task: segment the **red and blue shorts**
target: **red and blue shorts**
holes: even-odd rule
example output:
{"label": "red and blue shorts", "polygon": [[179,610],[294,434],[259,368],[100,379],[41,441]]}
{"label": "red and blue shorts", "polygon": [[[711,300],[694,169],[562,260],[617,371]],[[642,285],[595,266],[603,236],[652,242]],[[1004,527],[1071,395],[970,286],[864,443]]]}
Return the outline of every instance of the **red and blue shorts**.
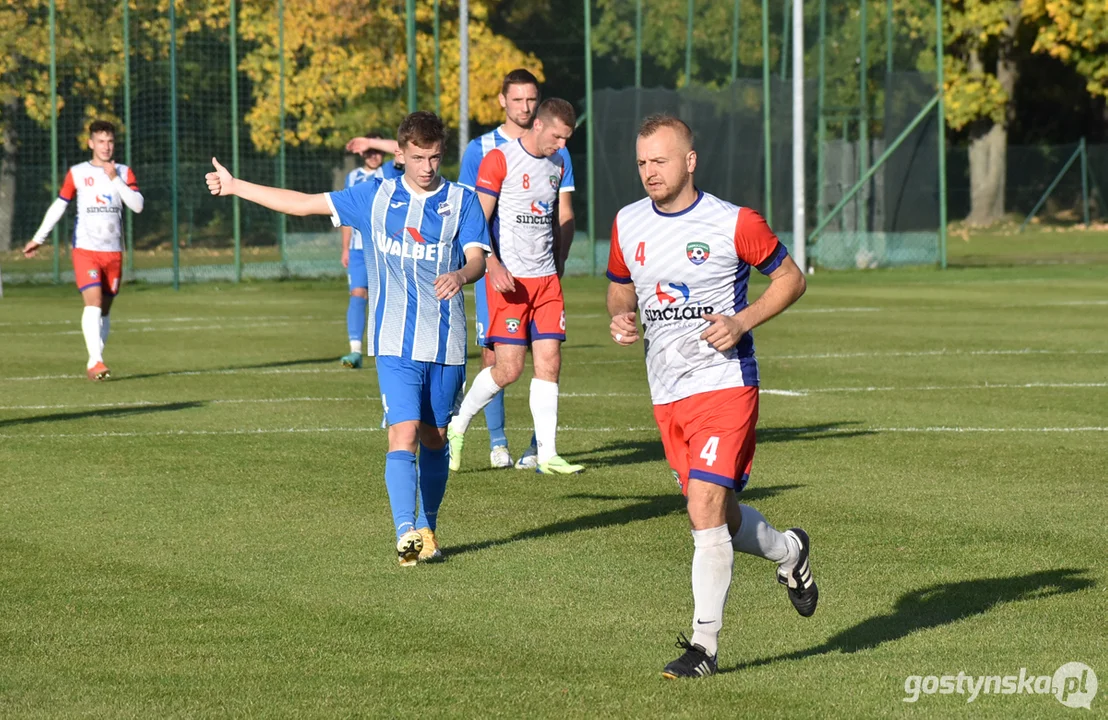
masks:
{"label": "red and blue shorts", "polygon": [[486,333],[486,343],[490,347],[498,343],[521,345],[528,345],[537,340],[551,339],[565,341],[565,305],[559,277],[555,274],[538,278],[514,278],[515,291],[503,293],[486,288],[489,318]]}
{"label": "red and blue shorts", "polygon": [[77,287],[82,292],[89,288],[99,286],[105,294],[116,295],[120,289],[122,262],[122,252],[114,252],[92,251],[74,247],[72,251],[72,259]]}
{"label": "red and blue shorts", "polygon": [[694,479],[719,485],[741,491],[747,483],[755,451],[755,428],[758,416],[759,389],[756,385],[699,393],[671,403],[654,406],[654,415],[660,431],[667,461],[677,477],[682,493],[687,495],[688,481]]}

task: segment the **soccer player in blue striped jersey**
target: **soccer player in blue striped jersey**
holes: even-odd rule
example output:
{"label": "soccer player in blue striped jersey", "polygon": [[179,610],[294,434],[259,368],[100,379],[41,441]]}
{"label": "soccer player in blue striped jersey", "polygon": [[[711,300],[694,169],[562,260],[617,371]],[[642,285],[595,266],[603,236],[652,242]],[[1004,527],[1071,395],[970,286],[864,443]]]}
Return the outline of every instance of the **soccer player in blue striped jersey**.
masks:
{"label": "soccer player in blue striped jersey", "polygon": [[[518,139],[532,126],[541,97],[537,78],[525,69],[515,69],[505,76],[498,99],[505,112],[505,122],[500,126],[471,141],[465,149],[460,166],[458,183],[476,190],[478,170],[485,156],[493,149]],[[561,157],[564,171],[558,190],[558,229],[555,233],[555,259],[558,275],[562,275],[575,230],[572,196],[574,189],[574,176],[569,153],[564,147],[557,151]],[[505,429],[504,395],[502,390],[484,409],[490,439],[490,462],[493,467],[507,467],[512,465]],[[485,281],[483,277],[474,286],[477,333],[476,340],[482,351],[482,368],[491,367],[495,362],[495,353],[487,343],[486,330],[490,325]],[[515,464],[517,469],[535,469],[537,462],[536,438],[532,436],[530,447]]]}
{"label": "soccer player in blue striped jersey", "polygon": [[[361,233],[357,229],[343,226],[342,231],[342,263],[347,272],[350,297],[347,312],[347,322],[350,353],[340,359],[344,367],[355,369],[363,366],[363,338],[367,323],[368,279]],[[363,165],[351,171],[346,177],[345,188],[376,178],[385,179],[400,177],[404,171],[392,161],[384,163],[384,154],[396,154],[395,141],[382,139],[378,134],[369,134],[364,137],[372,143],[365,151],[359,153],[363,161]]]}
{"label": "soccer player in blue striped jersey", "polygon": [[461,288],[482,276],[489,247],[487,222],[475,193],[438,176],[447,133],[440,119],[429,111],[409,114],[398,128],[398,158],[406,166],[402,179],[374,179],[343,191],[311,195],[249,183],[235,178],[213,158],[214,171],[205,177],[213,195],[233,195],[291,215],[330,215],[335,226],[350,226],[361,231],[369,277],[368,352],[376,357],[379,385],[388,428],[385,480],[396,530],[398,559],[402,567],[441,557],[436,534],[438,511],[445,493],[449,462],[445,431],[465,384],[466,320]]}

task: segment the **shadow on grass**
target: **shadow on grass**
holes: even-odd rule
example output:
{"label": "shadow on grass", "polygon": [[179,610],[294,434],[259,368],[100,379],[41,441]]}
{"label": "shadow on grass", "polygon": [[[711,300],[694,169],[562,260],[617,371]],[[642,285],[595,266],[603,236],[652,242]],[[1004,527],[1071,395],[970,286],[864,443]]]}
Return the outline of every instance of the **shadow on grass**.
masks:
{"label": "shadow on grass", "polygon": [[873,649],[883,644],[901,639],[917,631],[937,628],[988,612],[999,605],[1072,593],[1095,586],[1095,581],[1082,576],[1089,571],[1069,568],[1001,578],[985,578],[960,582],[939,584],[901,595],[891,613],[870,618],[835,635],[822,644],[809,649],[743,663],[723,671],[728,672],[768,665],[776,662],[801,659],[835,652],[852,653]]}
{"label": "shadow on grass", "polygon": [[[572,533],[583,530],[621,526],[685,511],[685,499],[674,485],[674,493],[654,496],[620,496],[579,493],[568,495],[564,499],[583,500],[592,502],[633,501],[631,504],[570,519],[519,532],[506,538],[493,539],[450,547],[444,550],[447,559],[467,553],[479,551],[520,541]],[[799,485],[782,485],[744,491],[742,497],[744,502],[768,498],[799,487]]]}
{"label": "shadow on grass", "polygon": [[202,401],[191,401],[154,405],[144,405],[129,407],[116,407],[76,412],[60,413],[12,419],[0,421],[0,427],[4,427],[93,418],[103,418],[126,417],[145,414],[163,412],[170,412],[187,409],[203,407],[206,403]]}
{"label": "shadow on grass", "polygon": [[[586,453],[567,453],[566,457],[576,462],[600,466],[620,466],[666,460],[660,438],[649,440],[621,440],[613,442]],[[761,428],[757,429],[757,442],[761,444],[799,441],[836,440],[875,434],[871,431],[845,429],[852,425],[857,425],[858,421],[844,421],[811,426],[799,427]]]}
{"label": "shadow on grass", "polygon": [[316,358],[293,360],[276,361],[246,365],[231,366],[218,368],[208,368],[201,370],[168,370],[163,372],[113,376],[110,382],[115,383],[124,381],[145,379],[178,375],[187,375],[207,373],[217,373],[231,371],[275,368],[328,363],[334,363],[337,367],[339,358],[335,355],[321,358]]}

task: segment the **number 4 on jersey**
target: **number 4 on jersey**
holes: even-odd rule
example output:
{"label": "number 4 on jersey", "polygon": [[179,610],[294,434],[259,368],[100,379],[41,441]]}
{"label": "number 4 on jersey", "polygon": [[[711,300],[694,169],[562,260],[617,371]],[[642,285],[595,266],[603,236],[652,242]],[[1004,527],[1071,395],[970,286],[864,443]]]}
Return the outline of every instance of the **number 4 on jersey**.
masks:
{"label": "number 4 on jersey", "polygon": [[645,263],[645,242],[640,242],[637,247],[634,257],[635,261],[639,263],[642,267]]}

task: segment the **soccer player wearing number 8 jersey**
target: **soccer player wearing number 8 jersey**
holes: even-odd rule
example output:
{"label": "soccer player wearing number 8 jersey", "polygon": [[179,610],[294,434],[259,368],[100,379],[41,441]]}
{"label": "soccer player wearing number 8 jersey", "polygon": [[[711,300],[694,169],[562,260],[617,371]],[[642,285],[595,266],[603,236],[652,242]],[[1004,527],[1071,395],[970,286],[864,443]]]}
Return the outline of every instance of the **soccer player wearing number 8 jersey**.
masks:
{"label": "soccer player wearing number 8 jersey", "polygon": [[[736,496],[747,483],[754,455],[759,379],[751,330],[788,308],[805,292],[805,278],[761,216],[696,189],[693,179],[697,158],[691,131],[680,119],[663,115],[645,119],[637,140],[637,163],[647,197],[620,210],[613,224],[608,271],[610,282],[607,303],[613,340],[623,346],[637,341],[636,308],[642,317],[650,391],[666,457],[686,497],[694,544],[692,571],[694,614],[691,641],[679,635],[678,646],[684,652],[662,670],[666,678],[706,676],[715,673],[719,636],[736,550],[776,562],[777,574],[797,612],[806,617],[814,613],[819,595],[809,564],[809,538],[801,528],[778,532],[755,508],[739,503]],[[770,278],[770,285],[754,303],[747,303],[747,282],[752,267]]]}
{"label": "soccer player wearing number 8 jersey", "polygon": [[368,354],[376,357],[378,382],[389,432],[384,478],[392,511],[398,559],[402,567],[441,557],[435,532],[448,477],[448,454],[445,429],[462,392],[465,378],[466,324],[462,286],[473,282],[484,273],[488,228],[475,193],[438,176],[447,133],[440,119],[429,111],[408,114],[397,131],[398,157],[406,166],[401,179],[375,178],[339,192],[312,195],[252,184],[236,179],[213,159],[216,170],[205,177],[212,195],[233,195],[291,215],[330,215],[335,226],[352,226],[362,234],[368,272]]}
{"label": "soccer player wearing number 8 jersey", "polygon": [[530,387],[530,403],[537,444],[537,472],[548,474],[573,474],[585,469],[561,459],[556,449],[561,344],[565,339],[565,313],[557,260],[558,197],[565,169],[558,152],[572,134],[576,116],[570,103],[553,97],[540,104],[531,128],[517,140],[491,150],[482,161],[477,178],[477,190],[485,215],[491,221],[494,253],[488,260],[487,286],[489,321],[486,335],[495,352],[495,364],[480,371],[449,428],[452,470],[460,467],[464,435],[472,418],[508,385],[520,379],[528,346],[533,353],[534,375]]}
{"label": "soccer player wearing number 8 jersey", "polygon": [[131,168],[113,161],[115,130],[110,122],[99,120],[90,123],[88,145],[93,159],[69,168],[58,197],[49,208],[39,229],[22,250],[27,258],[34,256],[73,199],[77,198],[77,217],[74,227],[72,258],[76,283],[84,301],[81,325],[89,357],[86,371],[89,379],[98,381],[110,378],[110,371],[103,361],[103,352],[110,329],[110,311],[121,284],[123,239],[121,219],[124,206],[137,213],[142,213],[144,202]]}

